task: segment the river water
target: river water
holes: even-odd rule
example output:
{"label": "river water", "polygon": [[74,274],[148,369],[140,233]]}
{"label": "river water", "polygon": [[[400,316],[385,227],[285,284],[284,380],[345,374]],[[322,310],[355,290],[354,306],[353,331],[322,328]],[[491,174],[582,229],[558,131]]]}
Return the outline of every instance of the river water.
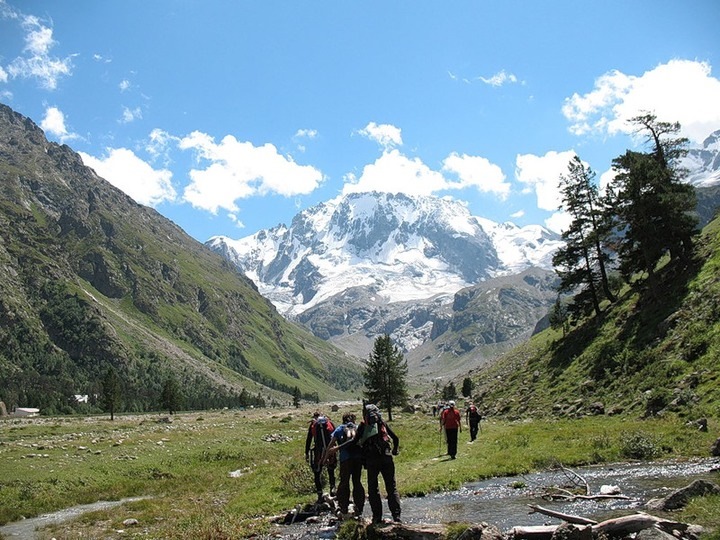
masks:
{"label": "river water", "polygon": [[[599,493],[602,485],[618,486],[628,500],[619,499],[562,501],[547,501],[541,496],[554,486],[568,486],[573,478],[560,471],[548,471],[513,477],[496,478],[468,484],[457,490],[402,500],[402,519],[407,523],[487,522],[504,531],[519,525],[540,525],[560,522],[540,514],[529,514],[529,503],[565,513],[579,515],[599,521],[641,509],[650,499],[663,497],[673,490],[686,486],[696,479],[705,479],[716,483],[720,483],[720,460],[716,458],[686,461],[673,461],[646,463],[629,463],[586,467],[573,469],[586,480],[593,494]],[[139,498],[120,501],[103,501],[71,508],[10,524],[0,527],[0,535],[9,540],[34,540],[36,528],[73,519],[86,512],[110,508]],[[332,537],[332,528],[299,523],[291,526],[280,526],[277,535],[286,538],[305,538]]]}
{"label": "river water", "polygon": [[[663,497],[673,490],[686,486],[696,479],[704,479],[718,483],[720,479],[720,459],[704,459],[680,462],[671,461],[658,463],[631,463],[584,467],[573,470],[586,480],[592,494],[598,494],[602,485],[617,486],[628,500],[616,499],[561,501],[544,500],[542,496],[551,486],[567,486],[572,483],[572,477],[561,471],[548,471],[530,474],[519,477],[497,478],[468,484],[459,490],[431,495],[419,498],[407,498],[402,501],[403,521],[411,523],[438,523],[455,521],[492,523],[503,531],[519,525],[542,525],[549,522],[560,523],[547,516],[535,513],[530,514],[528,505],[533,504],[565,513],[583,516],[599,521],[641,509],[650,499]],[[521,484],[525,487],[513,487]]]}

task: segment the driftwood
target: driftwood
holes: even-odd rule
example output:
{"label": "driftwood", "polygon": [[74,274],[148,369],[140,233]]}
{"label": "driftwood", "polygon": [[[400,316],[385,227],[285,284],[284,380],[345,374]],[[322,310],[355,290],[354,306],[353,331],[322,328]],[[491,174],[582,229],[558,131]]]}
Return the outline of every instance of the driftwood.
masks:
{"label": "driftwood", "polygon": [[568,523],[584,525],[593,525],[598,522],[581,516],[576,516],[554,511],[552,510],[546,509],[540,506],[532,504],[528,506],[532,509],[530,513],[539,513],[560,519]]}
{"label": "driftwood", "polygon": [[578,494],[562,488],[556,487],[552,488],[558,493],[547,493],[542,497],[551,500],[555,500],[559,499],[564,500],[571,501],[579,499],[582,500],[595,500],[612,499],[629,500],[630,497],[619,494],[607,494],[603,493],[597,494],[591,494],[590,486],[586,479],[581,475],[574,471],[565,467],[559,463],[558,468],[564,473],[566,477],[570,479],[574,485],[578,486],[582,485],[585,494]]}
{"label": "driftwood", "polygon": [[[671,534],[676,531],[682,534],[688,529],[689,525],[660,518],[644,513],[638,513],[633,515],[624,516],[597,523],[585,523],[575,522],[576,524],[591,528],[594,538],[600,533],[611,537],[621,537],[650,528],[657,528]],[[515,539],[540,540],[549,540],[561,525],[549,526],[517,526],[510,530]],[[534,511],[554,517],[559,517],[556,512],[548,511],[539,506]],[[578,516],[566,516],[572,519],[585,519]],[[536,505],[530,505],[532,509]]]}

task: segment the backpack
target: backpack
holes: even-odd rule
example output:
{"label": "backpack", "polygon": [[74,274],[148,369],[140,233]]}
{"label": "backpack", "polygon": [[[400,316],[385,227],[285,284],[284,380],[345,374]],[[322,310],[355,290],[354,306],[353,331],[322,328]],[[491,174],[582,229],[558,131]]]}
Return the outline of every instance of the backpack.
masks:
{"label": "backpack", "polygon": [[313,423],[311,426],[311,430],[315,446],[321,453],[327,446],[329,444],[330,438],[334,428],[329,418],[320,415]]}
{"label": "backpack", "polygon": [[375,458],[392,454],[391,447],[390,438],[387,432],[387,429],[380,415],[379,410],[376,409],[368,411],[366,424],[361,438],[359,444],[363,450],[364,458]]}
{"label": "backpack", "polygon": [[477,410],[476,406],[473,405],[469,407],[468,414],[470,419],[478,420],[480,419],[480,415],[478,411]]}

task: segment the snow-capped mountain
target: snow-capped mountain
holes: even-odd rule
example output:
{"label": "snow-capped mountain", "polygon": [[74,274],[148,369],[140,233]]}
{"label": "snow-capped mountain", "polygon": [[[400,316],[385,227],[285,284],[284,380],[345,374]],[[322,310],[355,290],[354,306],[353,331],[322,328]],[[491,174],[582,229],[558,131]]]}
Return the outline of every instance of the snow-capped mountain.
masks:
{"label": "snow-capped mountain", "polygon": [[686,156],[680,164],[689,171],[687,181],[697,187],[706,187],[720,183],[720,130],[717,130],[705,139],[701,148],[690,148]]}
{"label": "snow-capped mountain", "polygon": [[516,274],[530,267],[551,268],[552,253],[562,244],[559,236],[539,226],[518,227],[510,223],[499,224],[470,214],[466,206],[454,200],[383,193],[357,193],[339,197],[306,210],[295,216],[290,226],[281,225],[238,240],[220,236],[211,239],[206,243],[234,263],[255,282],[261,292],[285,315],[294,317],[349,289],[360,288],[369,292],[369,299],[389,303],[424,300],[445,295],[450,302],[454,294],[461,289],[500,275]]}

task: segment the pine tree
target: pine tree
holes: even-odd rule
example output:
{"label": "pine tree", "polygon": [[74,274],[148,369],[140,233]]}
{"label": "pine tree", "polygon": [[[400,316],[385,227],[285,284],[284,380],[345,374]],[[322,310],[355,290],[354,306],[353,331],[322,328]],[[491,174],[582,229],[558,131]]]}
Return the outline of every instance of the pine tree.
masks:
{"label": "pine tree", "polygon": [[103,389],[102,400],[103,408],[110,413],[110,417],[111,421],[114,420],[114,414],[118,407],[119,407],[122,395],[122,389],[120,380],[115,369],[111,366],[107,370],[103,379],[102,387]]}
{"label": "pine tree", "polygon": [[171,374],[165,381],[161,395],[161,404],[163,408],[168,410],[171,415],[180,408],[182,400],[180,389],[177,379]]}
{"label": "pine tree", "polygon": [[392,420],[392,406],[401,406],[407,403],[407,386],[406,382],[407,370],[407,363],[397,346],[393,345],[390,336],[386,334],[375,339],[373,350],[369,356],[364,374],[365,396],[370,402],[382,405],[388,412],[388,419]]}
{"label": "pine tree", "polygon": [[621,274],[627,281],[635,272],[646,272],[652,287],[655,268],[662,257],[667,253],[675,260],[686,260],[691,256],[692,246],[697,223],[692,213],[695,206],[694,187],[680,182],[686,172],[677,165],[678,159],[685,155],[687,139],[670,137],[680,131],[680,125],[657,121],[655,115],[647,114],[632,119],[640,132],[646,133],[648,142],[652,147],[649,153],[629,151],[613,160],[613,167],[618,172],[610,187],[608,196],[616,222],[615,227],[619,237],[618,250]]}
{"label": "pine tree", "polygon": [[472,393],[473,388],[473,384],[471,379],[469,377],[465,377],[463,381],[461,392],[464,398],[465,397],[470,397]]}
{"label": "pine tree", "polygon": [[561,233],[566,245],[557,251],[553,258],[553,264],[561,280],[559,292],[577,293],[573,301],[575,309],[584,312],[586,305],[591,305],[597,316],[601,315],[600,303],[601,293],[612,302],[615,298],[610,288],[606,267],[609,257],[605,242],[609,229],[604,225],[603,212],[595,182],[595,173],[584,165],[577,155],[568,164],[568,175],[560,177],[560,187],[563,203],[561,207],[572,217],[571,225]]}

